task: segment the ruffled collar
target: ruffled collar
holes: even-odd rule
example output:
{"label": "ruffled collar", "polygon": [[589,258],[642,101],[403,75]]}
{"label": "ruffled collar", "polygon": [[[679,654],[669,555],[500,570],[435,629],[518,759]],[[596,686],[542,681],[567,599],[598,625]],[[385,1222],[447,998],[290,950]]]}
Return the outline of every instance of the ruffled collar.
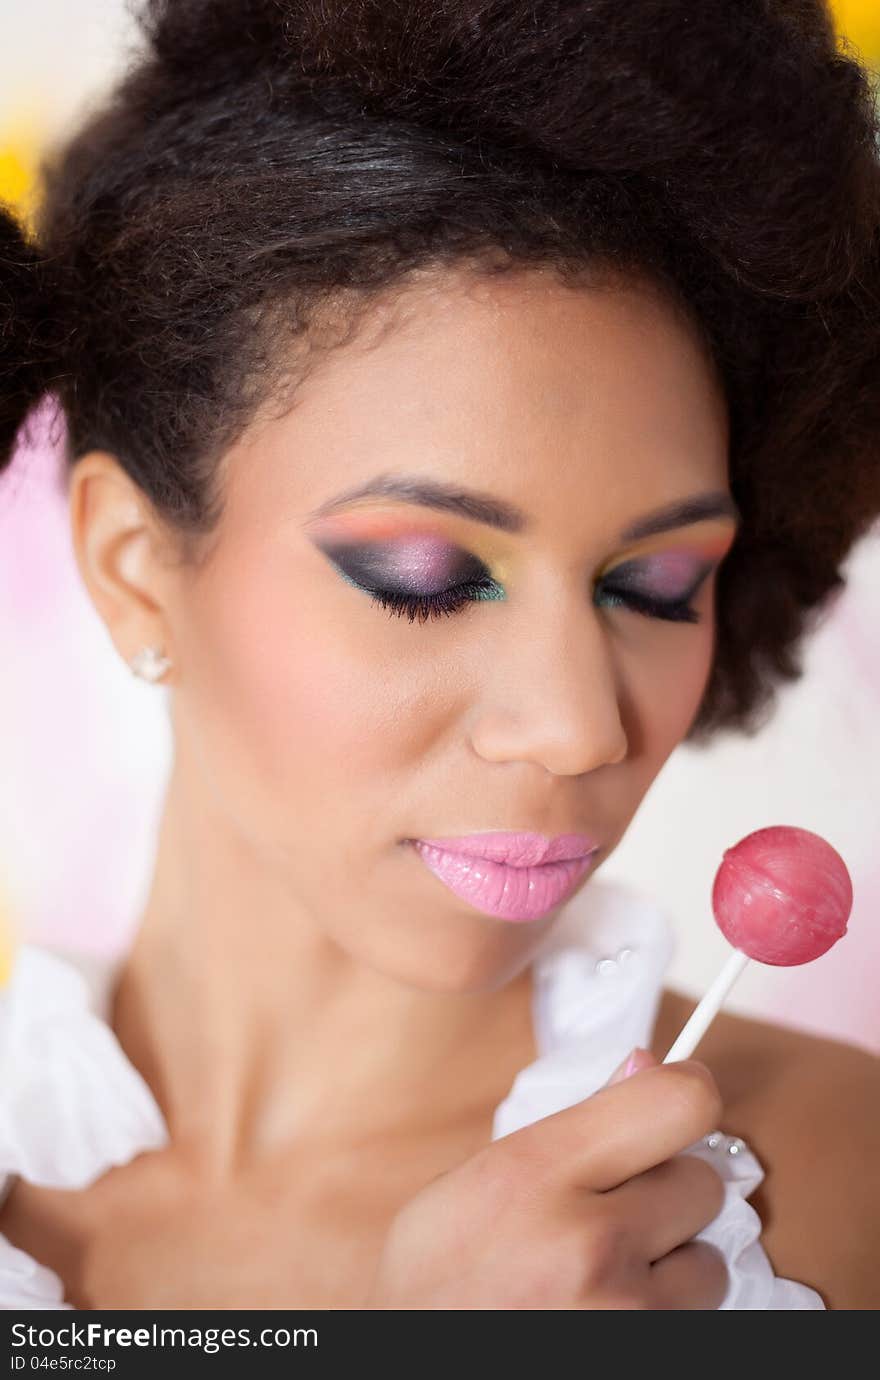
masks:
{"label": "ruffled collar", "polygon": [[533,959],[533,1020],[538,1057],[518,1073],[506,1098],[496,1108],[492,1134],[493,1139],[589,1096],[598,1089],[633,1048],[650,1046],[662,993],[663,977],[676,948],[666,915],[642,895],[623,886],[595,880],[576,895],[560,915]]}
{"label": "ruffled collar", "polygon": [[96,1011],[96,993],[70,961],[36,945],[23,944],[17,952],[12,977],[0,1001],[0,1084],[5,1090],[0,1109],[0,1172],[13,1172],[35,1184],[57,1187],[84,1187],[113,1166],[125,1163],[142,1150],[158,1149],[168,1143],[167,1127],[151,1090],[124,1053],[112,1029]]}

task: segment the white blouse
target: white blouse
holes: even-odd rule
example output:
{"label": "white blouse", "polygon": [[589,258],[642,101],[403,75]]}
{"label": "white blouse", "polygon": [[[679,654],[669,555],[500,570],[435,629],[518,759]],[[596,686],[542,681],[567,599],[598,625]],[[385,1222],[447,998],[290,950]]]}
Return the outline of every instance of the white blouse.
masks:
{"label": "white blouse", "polygon": [[[87,1187],[111,1168],[168,1144],[168,1128],[148,1085],[124,1053],[107,1020],[119,962],[23,943],[15,954],[10,980],[0,992],[0,1202],[16,1176],[37,1185],[71,1189]],[[520,1071],[494,1114],[493,1140],[597,1092],[634,1046],[649,1047],[662,995],[663,977],[675,948],[667,916],[648,898],[617,883],[595,878],[563,907],[532,961],[534,980],[533,1016],[538,1057]],[[819,1293],[804,1284],[775,1276],[760,1240],[761,1220],[747,1199],[765,1176],[756,1158],[742,1140],[716,1131],[681,1153],[700,1155],[714,1165],[726,1183],[721,1213],[694,1239],[711,1242],[725,1257],[730,1281],[721,1309],[762,1310],[825,1309]],[[0,1235],[0,1307],[4,1309],[70,1309],[59,1276]]]}

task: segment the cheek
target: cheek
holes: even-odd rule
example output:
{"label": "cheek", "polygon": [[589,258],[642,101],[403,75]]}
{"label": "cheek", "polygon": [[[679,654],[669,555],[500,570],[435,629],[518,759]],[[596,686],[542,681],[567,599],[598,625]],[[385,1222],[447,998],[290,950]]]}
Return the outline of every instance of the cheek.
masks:
{"label": "cheek", "polygon": [[221,772],[234,774],[237,785],[249,777],[248,793],[252,800],[261,794],[283,810],[288,803],[292,814],[299,814],[305,802],[320,810],[351,797],[354,808],[363,809],[363,791],[386,797],[396,769],[411,761],[413,746],[407,739],[407,726],[421,722],[415,709],[435,681],[414,663],[391,670],[381,637],[364,638],[364,618],[354,621],[332,600],[258,565],[255,557],[240,553],[230,564],[230,578],[203,589],[191,612],[191,631],[187,636],[187,680],[192,686],[192,723]]}
{"label": "cheek", "polygon": [[663,646],[630,680],[638,702],[638,715],[647,754],[650,758],[663,760],[686,735],[702,699],[711,669],[714,646],[714,632],[707,607],[704,613],[705,622],[698,627],[682,629],[681,634],[665,638]]}
{"label": "cheek", "polygon": [[254,762],[263,779],[283,787],[309,785],[312,771],[319,768],[325,784],[344,769],[355,770],[363,743],[369,742],[381,704],[378,685],[371,696],[369,679],[355,676],[355,668],[345,656],[344,641],[332,626],[312,616],[284,591],[269,582],[243,589],[226,603],[214,629],[214,661],[223,668],[224,698],[235,736],[247,739]]}

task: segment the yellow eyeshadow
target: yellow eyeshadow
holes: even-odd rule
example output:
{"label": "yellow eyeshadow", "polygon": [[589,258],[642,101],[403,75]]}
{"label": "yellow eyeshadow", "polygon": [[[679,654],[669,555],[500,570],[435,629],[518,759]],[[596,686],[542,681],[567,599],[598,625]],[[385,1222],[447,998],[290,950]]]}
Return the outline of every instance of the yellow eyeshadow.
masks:
{"label": "yellow eyeshadow", "polygon": [[727,522],[723,530],[700,534],[683,530],[677,533],[671,532],[661,533],[614,554],[600,569],[597,579],[627,561],[657,554],[666,554],[683,549],[704,560],[712,560],[723,556],[732,544],[735,533]]}

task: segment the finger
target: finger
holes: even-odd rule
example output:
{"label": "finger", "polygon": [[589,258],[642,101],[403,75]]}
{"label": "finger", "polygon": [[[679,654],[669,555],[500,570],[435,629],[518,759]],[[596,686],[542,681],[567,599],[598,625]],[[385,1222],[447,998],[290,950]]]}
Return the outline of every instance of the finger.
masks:
{"label": "finger", "polygon": [[724,1258],[716,1248],[705,1242],[691,1242],[680,1246],[650,1266],[649,1296],[652,1308],[658,1310],[714,1310],[719,1308],[727,1293],[729,1278]]}
{"label": "finger", "polygon": [[603,1190],[613,1189],[632,1177],[666,1161],[701,1138],[723,1119],[723,1107],[717,1085],[708,1068],[694,1059],[646,1068],[617,1084],[606,1086],[582,1101],[521,1128],[494,1142],[500,1153],[521,1158],[531,1173],[539,1174],[548,1181]]}
{"label": "finger", "polygon": [[723,1206],[725,1198],[724,1182],[714,1168],[704,1160],[692,1155],[682,1154],[638,1175],[602,1196],[617,1221],[623,1223],[639,1257],[647,1263],[654,1262],[688,1241],[715,1219]]}

